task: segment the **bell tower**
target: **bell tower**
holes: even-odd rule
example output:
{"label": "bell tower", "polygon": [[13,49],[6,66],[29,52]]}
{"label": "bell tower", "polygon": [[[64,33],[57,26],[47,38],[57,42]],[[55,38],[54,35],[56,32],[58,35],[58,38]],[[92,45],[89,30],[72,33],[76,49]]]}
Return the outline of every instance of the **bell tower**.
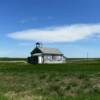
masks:
{"label": "bell tower", "polygon": [[41,47],[41,43],[37,42],[36,45],[37,48],[40,48]]}

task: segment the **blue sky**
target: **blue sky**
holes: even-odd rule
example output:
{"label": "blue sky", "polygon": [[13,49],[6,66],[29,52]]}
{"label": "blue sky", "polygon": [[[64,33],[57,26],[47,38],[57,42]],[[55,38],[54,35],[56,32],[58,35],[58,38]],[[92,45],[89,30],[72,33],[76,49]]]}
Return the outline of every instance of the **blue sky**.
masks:
{"label": "blue sky", "polygon": [[89,57],[100,57],[100,48],[99,44],[100,40],[100,0],[0,0],[0,57],[25,57],[29,56],[30,51],[34,48],[34,44],[38,41],[43,42],[44,46],[47,47],[58,48],[68,57],[86,57],[88,51]]}

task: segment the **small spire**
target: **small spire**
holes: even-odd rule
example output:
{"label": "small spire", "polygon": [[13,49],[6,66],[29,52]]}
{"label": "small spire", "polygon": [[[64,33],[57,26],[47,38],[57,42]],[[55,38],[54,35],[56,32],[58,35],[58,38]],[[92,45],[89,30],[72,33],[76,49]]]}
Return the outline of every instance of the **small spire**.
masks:
{"label": "small spire", "polygon": [[36,42],[36,46],[37,48],[42,47],[42,43],[38,42]]}

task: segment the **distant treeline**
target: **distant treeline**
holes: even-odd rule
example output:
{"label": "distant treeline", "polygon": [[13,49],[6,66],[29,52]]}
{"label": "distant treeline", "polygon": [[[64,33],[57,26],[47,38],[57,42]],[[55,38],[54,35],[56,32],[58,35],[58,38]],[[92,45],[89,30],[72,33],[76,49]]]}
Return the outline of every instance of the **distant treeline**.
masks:
{"label": "distant treeline", "polygon": [[28,59],[26,58],[0,58],[0,61],[22,61]]}
{"label": "distant treeline", "polygon": [[67,58],[67,60],[83,60],[88,58]]}
{"label": "distant treeline", "polygon": [[[91,62],[100,62],[100,58],[66,58],[66,62],[88,62],[86,61]],[[27,61],[27,58],[10,58],[4,57],[2,58],[1,56],[0,61]]]}
{"label": "distant treeline", "polygon": [[66,60],[99,60],[100,62],[100,58],[66,58]]}
{"label": "distant treeline", "polygon": [[66,61],[68,63],[100,63],[100,58],[67,58]]}

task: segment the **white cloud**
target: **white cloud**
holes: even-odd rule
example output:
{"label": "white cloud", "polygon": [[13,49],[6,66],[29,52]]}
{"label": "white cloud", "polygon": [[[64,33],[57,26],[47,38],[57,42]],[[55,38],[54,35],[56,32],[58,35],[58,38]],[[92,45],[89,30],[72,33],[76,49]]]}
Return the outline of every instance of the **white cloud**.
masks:
{"label": "white cloud", "polygon": [[75,24],[73,25],[65,26],[55,27],[51,27],[40,29],[35,29],[25,30],[20,32],[16,32],[8,34],[8,37],[15,39],[22,40],[31,40],[35,41],[48,42],[70,42],[79,40],[84,39],[90,36],[90,37],[97,34],[98,36],[100,33],[100,24]]}

